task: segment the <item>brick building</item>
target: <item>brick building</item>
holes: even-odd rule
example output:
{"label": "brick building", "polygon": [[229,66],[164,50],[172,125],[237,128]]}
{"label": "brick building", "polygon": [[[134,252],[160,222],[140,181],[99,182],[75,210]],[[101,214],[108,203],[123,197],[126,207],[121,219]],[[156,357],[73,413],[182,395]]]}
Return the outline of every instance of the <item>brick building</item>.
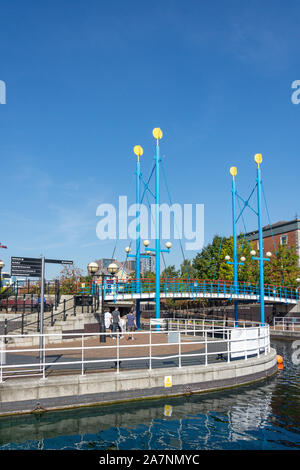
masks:
{"label": "brick building", "polygon": [[[274,224],[263,227],[263,239],[264,255],[268,251],[274,252],[274,243],[277,250],[280,245],[285,245],[289,247],[294,246],[296,247],[296,251],[298,255],[298,263],[300,267],[300,219],[296,219],[289,221],[281,221]],[[247,233],[248,240],[254,242],[254,249],[258,250],[258,230],[251,232]]]}

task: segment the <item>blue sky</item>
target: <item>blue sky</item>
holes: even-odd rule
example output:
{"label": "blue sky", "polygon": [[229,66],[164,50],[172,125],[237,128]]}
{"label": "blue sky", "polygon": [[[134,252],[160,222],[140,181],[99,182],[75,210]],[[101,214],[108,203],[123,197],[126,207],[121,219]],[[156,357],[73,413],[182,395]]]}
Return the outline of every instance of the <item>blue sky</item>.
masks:
{"label": "blue sky", "polygon": [[[230,165],[238,166],[237,184],[240,193],[246,196],[255,183],[254,153],[263,153],[263,178],[272,222],[292,219],[299,213],[299,148],[300,106],[291,102],[291,83],[300,78],[299,36],[300,6],[298,1],[182,1],[172,0],[136,1],[62,0],[44,1],[2,0],[0,19],[0,79],[6,82],[8,102],[0,107],[1,194],[1,242],[9,247],[0,254],[9,271],[10,256],[45,256],[51,258],[73,259],[76,265],[84,269],[90,260],[112,256],[114,241],[99,241],[96,236],[96,208],[101,203],[117,204],[119,195],[128,195],[129,204],[135,201],[135,161],[132,147],[139,143],[144,149],[142,168],[145,179],[151,170],[154,152],[153,128],[160,126],[164,133],[161,148],[173,202],[205,204],[205,243],[210,242],[214,234],[231,235],[231,189]],[[179,244],[175,243],[167,263],[179,265],[182,260]],[[116,252],[118,259],[122,259],[127,241],[119,241]],[[247,219],[247,230],[256,229],[256,221],[249,212]],[[53,265],[47,268],[48,278],[60,271]],[[188,251],[186,258],[196,254]]]}

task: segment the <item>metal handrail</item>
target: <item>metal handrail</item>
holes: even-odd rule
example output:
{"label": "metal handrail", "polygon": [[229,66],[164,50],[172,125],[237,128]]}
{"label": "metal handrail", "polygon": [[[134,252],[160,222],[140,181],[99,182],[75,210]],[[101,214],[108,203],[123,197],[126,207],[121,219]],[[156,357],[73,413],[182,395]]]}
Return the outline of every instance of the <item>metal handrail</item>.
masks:
{"label": "metal handrail", "polygon": [[[209,364],[208,358],[213,355],[222,355],[227,362],[231,362],[233,354],[238,354],[240,358],[247,360],[251,356],[259,356],[270,352],[270,337],[269,326],[264,327],[232,328],[224,328],[218,331],[223,333],[222,338],[214,338],[214,328],[200,328],[192,329],[191,332],[198,336],[197,340],[188,341],[185,336],[184,344],[203,345],[199,352],[182,352],[182,336],[186,335],[186,330],[178,330],[178,340],[170,342],[155,342],[156,335],[167,334],[163,330],[152,332],[151,328],[146,331],[136,331],[133,335],[148,335],[149,339],[145,344],[120,344],[120,337],[124,332],[114,332],[117,338],[116,343],[111,345],[85,345],[85,339],[102,335],[110,335],[110,333],[64,333],[64,337],[81,339],[81,346],[64,346],[58,345],[47,348],[46,338],[61,337],[61,333],[43,334],[43,348],[33,346],[32,348],[24,347],[9,348],[11,363],[13,354],[29,352],[42,354],[42,358],[39,362],[27,364],[15,362],[7,365],[3,359],[6,351],[5,344],[5,339],[11,337],[22,337],[22,335],[0,335],[0,382],[10,377],[25,377],[38,374],[46,378],[46,368],[56,365],[81,365],[81,375],[85,375],[85,365],[116,362],[116,372],[120,374],[120,361],[136,361],[147,360],[149,365],[148,369],[152,369],[153,361],[173,358],[178,359],[178,367],[183,367],[182,358],[193,357],[204,358],[204,368]],[[54,350],[62,356],[64,352],[75,351],[80,352],[80,359],[71,361],[46,362],[47,352],[53,355]],[[85,351],[98,350],[104,351],[108,349],[114,351],[113,357],[101,359],[88,359],[85,355]],[[139,348],[145,348],[150,352],[146,355],[122,358],[119,353],[126,348],[135,351]],[[178,352],[164,355],[153,355],[153,348],[163,346],[178,347]],[[233,338],[233,332],[239,332],[252,331],[256,336],[240,338]],[[208,344],[224,344],[224,350],[208,352]],[[235,349],[231,346],[240,341],[240,349]],[[34,337],[39,339],[42,335],[32,334],[25,337]],[[23,375],[18,374],[18,369]]]}
{"label": "metal handrail", "polygon": [[[170,294],[179,294],[188,293],[192,295],[202,294],[207,297],[216,294],[219,296],[234,295],[251,296],[260,296],[260,285],[243,282],[239,282],[235,290],[234,281],[216,280],[202,280],[198,279],[192,280],[178,279],[174,280],[166,279],[161,279],[160,283],[161,293],[165,295]],[[104,281],[104,291],[105,295],[119,295],[149,294],[154,293],[156,288],[155,279],[140,279],[138,293],[137,290],[137,280],[130,280]],[[299,300],[299,288],[290,288],[274,285],[264,285],[264,295],[270,299],[283,301],[286,299],[295,300]],[[78,293],[84,294],[92,293],[97,286],[91,282],[83,287],[78,287]]]}
{"label": "metal handrail", "polygon": [[[24,310],[21,315],[20,315],[11,319],[7,318],[4,319],[4,329],[7,333],[8,329],[10,329],[10,331],[21,330],[21,334],[23,334],[25,325],[23,320],[27,320],[30,315],[36,315],[37,319],[30,322],[26,321],[26,327],[33,326],[31,325],[36,325],[37,332],[39,331],[40,325],[40,314],[39,310],[25,314]],[[44,317],[44,321],[51,319],[51,326],[55,325],[54,324],[54,318],[60,315],[63,315],[63,320],[65,321],[67,317],[67,312],[74,310],[74,316],[76,316],[76,309],[74,295],[69,299],[64,299],[56,305],[56,311],[59,306],[64,306],[63,310],[57,313],[53,314],[54,304],[51,304],[51,314]],[[73,302],[73,305],[67,306],[68,302]],[[14,323],[20,323],[21,320],[21,325],[18,324],[14,325]],[[36,307],[36,305],[33,306]]]}
{"label": "metal handrail", "polygon": [[274,317],[273,320],[273,326],[272,324],[273,329],[278,329],[278,326],[283,331],[299,331],[300,333],[300,317]]}

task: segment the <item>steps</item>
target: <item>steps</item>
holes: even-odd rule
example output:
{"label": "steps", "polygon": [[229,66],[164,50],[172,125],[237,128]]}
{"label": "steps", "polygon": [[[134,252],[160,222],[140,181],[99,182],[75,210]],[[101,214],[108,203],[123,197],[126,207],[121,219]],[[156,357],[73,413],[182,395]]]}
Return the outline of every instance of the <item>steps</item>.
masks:
{"label": "steps", "polygon": [[[73,308],[66,313],[66,320],[63,320],[63,312],[60,312],[54,317],[55,321],[53,326],[51,326],[51,318],[47,318],[45,321],[43,330],[44,334],[54,334],[58,336],[48,338],[46,342],[53,343],[57,343],[62,342],[63,332],[69,331],[84,330],[84,326],[87,324],[98,323],[94,313],[89,312],[81,313],[76,313],[75,317]],[[9,347],[38,346],[40,341],[36,323],[35,324],[26,326],[26,323],[24,326],[24,334],[22,337],[18,336],[8,338],[7,344]],[[64,341],[73,341],[74,337],[69,340],[64,338]],[[20,334],[20,330],[15,331],[16,335]],[[95,313],[99,313],[99,311]]]}

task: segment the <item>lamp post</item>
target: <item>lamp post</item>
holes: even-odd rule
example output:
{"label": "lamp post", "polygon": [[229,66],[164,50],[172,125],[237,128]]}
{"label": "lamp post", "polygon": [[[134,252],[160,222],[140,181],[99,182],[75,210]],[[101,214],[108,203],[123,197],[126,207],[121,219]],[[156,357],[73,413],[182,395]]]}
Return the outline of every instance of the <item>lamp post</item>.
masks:
{"label": "lamp post", "polygon": [[[92,277],[92,282],[96,272],[99,270],[99,267],[97,263],[95,262],[90,262],[88,266],[88,271]],[[104,309],[103,294],[102,296],[102,313],[100,317],[100,332],[105,332],[104,313],[103,307]],[[100,342],[106,342],[106,338],[105,335],[100,335]],[[102,279],[102,283],[103,285],[103,281]],[[94,290],[93,288],[92,292]]]}
{"label": "lamp post", "polygon": [[0,262],[0,293],[2,289],[2,269],[4,268],[5,264],[1,259]]}

